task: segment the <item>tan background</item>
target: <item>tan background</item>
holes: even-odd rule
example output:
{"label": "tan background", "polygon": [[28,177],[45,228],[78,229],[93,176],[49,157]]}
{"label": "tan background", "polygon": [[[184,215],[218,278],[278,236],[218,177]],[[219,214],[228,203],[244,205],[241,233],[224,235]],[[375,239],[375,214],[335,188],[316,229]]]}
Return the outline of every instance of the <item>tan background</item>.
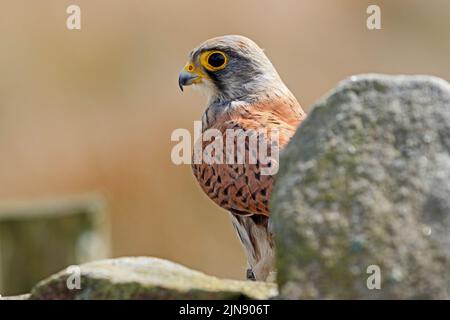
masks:
{"label": "tan background", "polygon": [[[189,89],[182,95],[177,86],[177,77],[191,48],[210,37],[225,34],[242,34],[250,37],[263,47],[285,81],[306,109],[341,79],[356,73],[376,72],[389,73],[427,73],[450,79],[450,0],[350,1],[239,1],[227,0],[187,1],[89,0],[59,1],[3,0],[0,4],[0,196],[2,201],[94,191],[102,192],[109,199],[112,218],[113,255],[152,255],[167,258],[218,276],[243,278],[245,264],[243,254],[225,212],[219,209],[200,192],[188,166],[175,166],[170,162],[171,130],[182,127],[192,130],[193,121],[200,119],[205,100],[203,96]],[[378,3],[382,10],[382,31],[370,31],[365,28],[366,10],[368,3]],[[66,7],[74,2],[82,8],[82,31],[70,31],[65,28]]]}

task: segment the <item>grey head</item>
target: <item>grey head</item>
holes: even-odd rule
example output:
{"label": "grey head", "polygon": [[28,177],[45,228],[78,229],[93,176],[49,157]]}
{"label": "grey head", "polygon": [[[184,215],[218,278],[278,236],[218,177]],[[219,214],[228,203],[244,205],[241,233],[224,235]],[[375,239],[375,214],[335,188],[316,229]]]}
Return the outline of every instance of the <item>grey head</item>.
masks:
{"label": "grey head", "polygon": [[245,37],[237,35],[228,35],[209,39],[191,51],[188,62],[180,74],[179,79],[179,84],[182,91],[184,86],[191,85],[195,85],[205,90],[209,99],[209,103],[226,103],[232,101],[244,101],[257,99],[266,92],[275,90],[283,92],[288,91],[272,64],[263,51],[258,45],[251,40]]}

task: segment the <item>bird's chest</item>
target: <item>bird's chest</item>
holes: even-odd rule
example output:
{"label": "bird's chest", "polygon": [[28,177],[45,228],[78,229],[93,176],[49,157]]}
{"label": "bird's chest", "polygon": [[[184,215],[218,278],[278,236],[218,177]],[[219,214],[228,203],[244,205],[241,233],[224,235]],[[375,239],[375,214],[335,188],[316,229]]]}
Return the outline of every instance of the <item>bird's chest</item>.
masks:
{"label": "bird's chest", "polygon": [[[227,139],[226,133],[217,129],[216,133],[221,135],[220,139],[216,137],[211,140],[204,141],[202,136],[195,144],[193,154],[193,162],[192,167],[193,173],[203,191],[207,194],[210,199],[223,208],[235,213],[244,215],[257,213],[268,214],[268,201],[272,187],[272,176],[261,175],[260,167],[259,163],[249,164],[249,156],[248,143],[242,146],[237,139]],[[239,161],[238,154],[244,154],[243,161]],[[237,149],[242,149],[239,153]]]}

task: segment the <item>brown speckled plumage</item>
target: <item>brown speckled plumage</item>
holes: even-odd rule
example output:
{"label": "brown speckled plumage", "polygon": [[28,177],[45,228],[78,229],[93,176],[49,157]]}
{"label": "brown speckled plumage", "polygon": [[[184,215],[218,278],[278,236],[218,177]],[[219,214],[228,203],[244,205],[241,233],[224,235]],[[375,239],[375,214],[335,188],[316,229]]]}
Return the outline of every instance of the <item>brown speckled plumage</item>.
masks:
{"label": "brown speckled plumage", "polygon": [[[203,163],[192,165],[193,172],[204,192],[217,204],[233,213],[242,215],[257,214],[269,215],[268,205],[274,177],[270,175],[261,175],[260,164],[212,164]],[[281,150],[290,139],[299,123],[304,118],[304,113],[298,112],[301,110],[296,101],[291,98],[286,102],[275,96],[274,99],[240,108],[227,112],[211,122],[209,127],[203,127],[204,130],[212,128],[220,130],[224,135],[223,141],[226,141],[225,133],[227,129],[237,130],[241,129],[245,132],[249,130],[272,129],[278,129],[280,134],[279,146]],[[211,141],[203,142],[203,151]],[[248,139],[246,144],[248,148]]]}

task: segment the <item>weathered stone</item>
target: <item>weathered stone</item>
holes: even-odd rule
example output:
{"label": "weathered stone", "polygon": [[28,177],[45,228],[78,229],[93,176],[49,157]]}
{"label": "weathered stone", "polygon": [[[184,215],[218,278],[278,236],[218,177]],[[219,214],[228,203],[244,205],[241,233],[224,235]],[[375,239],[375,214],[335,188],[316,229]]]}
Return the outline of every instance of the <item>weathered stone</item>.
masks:
{"label": "weathered stone", "polygon": [[30,296],[30,294],[21,294],[23,295],[11,296],[0,296],[0,300],[28,300]]}
{"label": "weathered stone", "polygon": [[[77,272],[76,268],[71,267],[41,282],[32,290],[31,299],[266,299],[277,295],[276,285],[272,284],[257,282],[229,280],[219,279],[187,268],[178,264],[157,258],[137,257],[97,261],[81,265],[79,270],[80,280],[80,289],[75,289]],[[73,289],[68,289],[67,280]]]}
{"label": "weathered stone", "polygon": [[[316,104],[281,157],[281,166],[271,204],[278,251],[278,280],[281,296],[287,298],[450,298],[450,85],[442,79],[425,76],[399,76],[361,75],[340,83],[337,88]],[[368,290],[366,283],[368,278],[367,269],[370,265],[379,266],[381,271],[381,290]]]}

